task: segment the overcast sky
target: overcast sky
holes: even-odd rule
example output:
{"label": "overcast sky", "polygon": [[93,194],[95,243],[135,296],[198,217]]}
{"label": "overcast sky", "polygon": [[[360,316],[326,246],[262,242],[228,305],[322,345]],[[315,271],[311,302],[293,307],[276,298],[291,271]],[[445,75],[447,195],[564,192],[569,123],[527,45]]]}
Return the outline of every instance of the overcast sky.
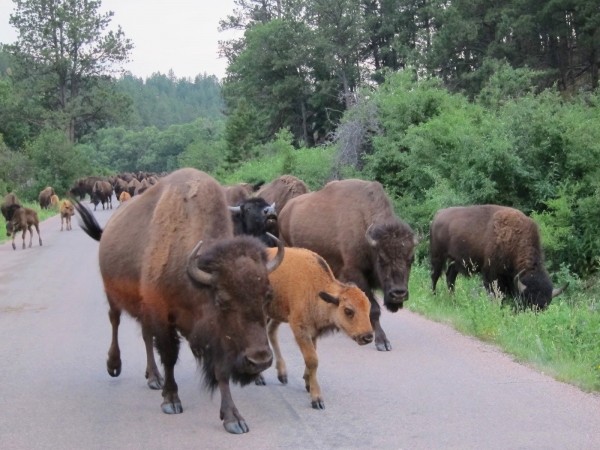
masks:
{"label": "overcast sky", "polygon": [[[135,46],[131,55],[132,61],[124,67],[137,76],[146,77],[157,71],[165,73],[172,69],[178,77],[193,77],[200,73],[213,74],[221,78],[225,75],[226,60],[218,58],[218,41],[232,37],[233,33],[218,33],[218,21],[233,11],[234,5],[232,0],[102,0],[102,9],[106,11],[111,10],[115,13],[112,23],[120,25],[128,38],[132,39]],[[17,36],[14,28],[8,24],[10,14],[14,12],[13,0],[0,0],[0,43],[13,43]]]}

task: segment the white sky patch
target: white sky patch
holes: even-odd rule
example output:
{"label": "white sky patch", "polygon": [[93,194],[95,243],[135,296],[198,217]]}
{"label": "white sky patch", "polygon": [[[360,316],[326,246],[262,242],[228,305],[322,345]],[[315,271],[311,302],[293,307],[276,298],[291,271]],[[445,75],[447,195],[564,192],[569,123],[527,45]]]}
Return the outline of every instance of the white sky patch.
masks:
{"label": "white sky patch", "polygon": [[[219,20],[224,18],[234,10],[233,0],[103,0],[101,10],[106,11],[111,10],[115,13],[111,25],[120,25],[128,38],[132,40],[135,46],[131,54],[131,62],[124,66],[136,76],[145,78],[155,72],[167,73],[172,68],[177,77],[194,77],[201,73],[213,74],[220,78],[225,76],[226,60],[218,57],[218,41],[242,36],[243,32],[239,31],[218,32]],[[16,30],[8,23],[10,15],[14,12],[14,3],[10,0],[0,0],[0,43],[13,43],[17,37]]]}

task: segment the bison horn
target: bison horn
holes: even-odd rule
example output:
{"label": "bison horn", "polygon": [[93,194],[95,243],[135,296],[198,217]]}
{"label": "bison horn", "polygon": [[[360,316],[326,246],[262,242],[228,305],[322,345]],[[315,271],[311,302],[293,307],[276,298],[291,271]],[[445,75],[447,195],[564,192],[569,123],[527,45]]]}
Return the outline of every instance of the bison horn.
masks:
{"label": "bison horn", "polygon": [[284,247],[283,243],[272,234],[267,232],[266,234],[273,240],[277,243],[278,251],[274,258],[268,261],[266,266],[268,273],[272,273],[276,269],[277,269],[283,260],[284,254]]}
{"label": "bison horn", "polygon": [[241,207],[239,206],[234,207],[230,206],[228,206],[229,210],[234,214],[240,214],[241,212]]}
{"label": "bison horn", "polygon": [[517,281],[517,283],[518,289],[520,294],[521,294],[525,291],[526,287],[520,280],[519,278]]}
{"label": "bison horn", "polygon": [[365,236],[367,243],[372,247],[376,247],[377,245],[377,241],[371,237],[370,232],[373,226],[373,224],[371,224],[366,231]]}
{"label": "bison horn", "polygon": [[553,289],[552,294],[552,298],[553,298],[559,295],[566,290],[569,285],[568,281],[563,287],[555,289]]}
{"label": "bison horn", "polygon": [[208,273],[199,269],[196,263],[196,257],[199,250],[202,244],[201,240],[192,251],[188,259],[187,267],[188,275],[194,280],[201,284],[206,285],[213,285],[212,275]]}

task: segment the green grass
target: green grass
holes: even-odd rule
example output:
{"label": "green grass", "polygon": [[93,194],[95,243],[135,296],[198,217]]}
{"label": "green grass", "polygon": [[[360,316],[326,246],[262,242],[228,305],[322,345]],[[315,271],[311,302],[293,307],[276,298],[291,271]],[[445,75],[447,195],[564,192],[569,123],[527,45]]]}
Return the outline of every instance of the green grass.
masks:
{"label": "green grass", "polygon": [[[38,202],[21,202],[25,208],[26,207],[31,208],[37,211],[39,220],[41,222],[59,213],[58,208],[41,209]],[[0,244],[8,240],[13,238],[6,235],[6,222],[3,216],[0,215]],[[20,231],[17,236],[20,238]]]}
{"label": "green grass", "polygon": [[577,280],[571,280],[571,286],[562,296],[555,298],[547,310],[540,313],[529,311],[516,313],[510,305],[502,305],[501,301],[487,295],[478,276],[468,279],[458,276],[455,295],[449,294],[443,277],[438,281],[437,296],[431,293],[429,270],[426,265],[418,264],[412,268],[410,284],[411,299],[409,303],[411,310],[433,320],[451,325],[459,331],[497,345],[510,354],[514,355],[516,360],[529,364],[561,381],[571,383],[586,391],[600,391],[600,305],[594,290]]}

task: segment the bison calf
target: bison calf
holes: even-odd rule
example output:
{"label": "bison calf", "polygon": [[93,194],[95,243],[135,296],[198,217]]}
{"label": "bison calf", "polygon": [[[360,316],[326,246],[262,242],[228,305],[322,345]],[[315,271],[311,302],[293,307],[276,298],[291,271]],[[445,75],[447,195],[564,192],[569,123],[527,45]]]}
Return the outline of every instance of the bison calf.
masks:
{"label": "bison calf", "polygon": [[12,236],[12,247],[16,251],[15,238],[17,232],[22,231],[23,245],[24,250],[26,247],[25,239],[27,230],[29,230],[30,236],[30,240],[29,247],[32,247],[33,232],[31,227],[35,227],[39,240],[39,245],[42,246],[42,241],[39,228],[39,221],[37,212],[34,210],[29,208],[21,207],[15,211],[11,221],[6,223],[7,236]]}
{"label": "bison calf", "polygon": [[58,207],[59,201],[59,197],[56,195],[52,195],[52,196],[50,200],[50,207],[54,208]]}
{"label": "bison calf", "polygon": [[67,231],[71,230],[72,228],[71,222],[71,218],[74,214],[74,207],[72,203],[68,200],[64,200],[60,205],[61,225],[61,231],[63,231],[63,222],[66,221]]}
{"label": "bison calf", "polygon": [[[267,327],[268,336],[275,354],[278,378],[283,384],[287,384],[287,370],[279,345],[277,333],[280,323],[288,321],[305,360],[305,386],[311,397],[312,408],[325,409],[324,403],[316,375],[318,364],[318,358],[316,352],[316,340],[328,332],[341,329],[361,346],[373,341],[373,331],[369,319],[370,303],[366,295],[355,285],[342,283],[336,280],[331,270],[323,258],[309,250],[294,248],[286,248],[284,257],[279,269],[268,276],[275,295],[265,307],[265,311],[270,320]],[[267,249],[272,257],[277,253],[277,249]],[[264,384],[262,376],[255,383]]]}
{"label": "bison calf", "polygon": [[119,196],[119,202],[122,203],[132,198],[128,191],[122,191]]}

